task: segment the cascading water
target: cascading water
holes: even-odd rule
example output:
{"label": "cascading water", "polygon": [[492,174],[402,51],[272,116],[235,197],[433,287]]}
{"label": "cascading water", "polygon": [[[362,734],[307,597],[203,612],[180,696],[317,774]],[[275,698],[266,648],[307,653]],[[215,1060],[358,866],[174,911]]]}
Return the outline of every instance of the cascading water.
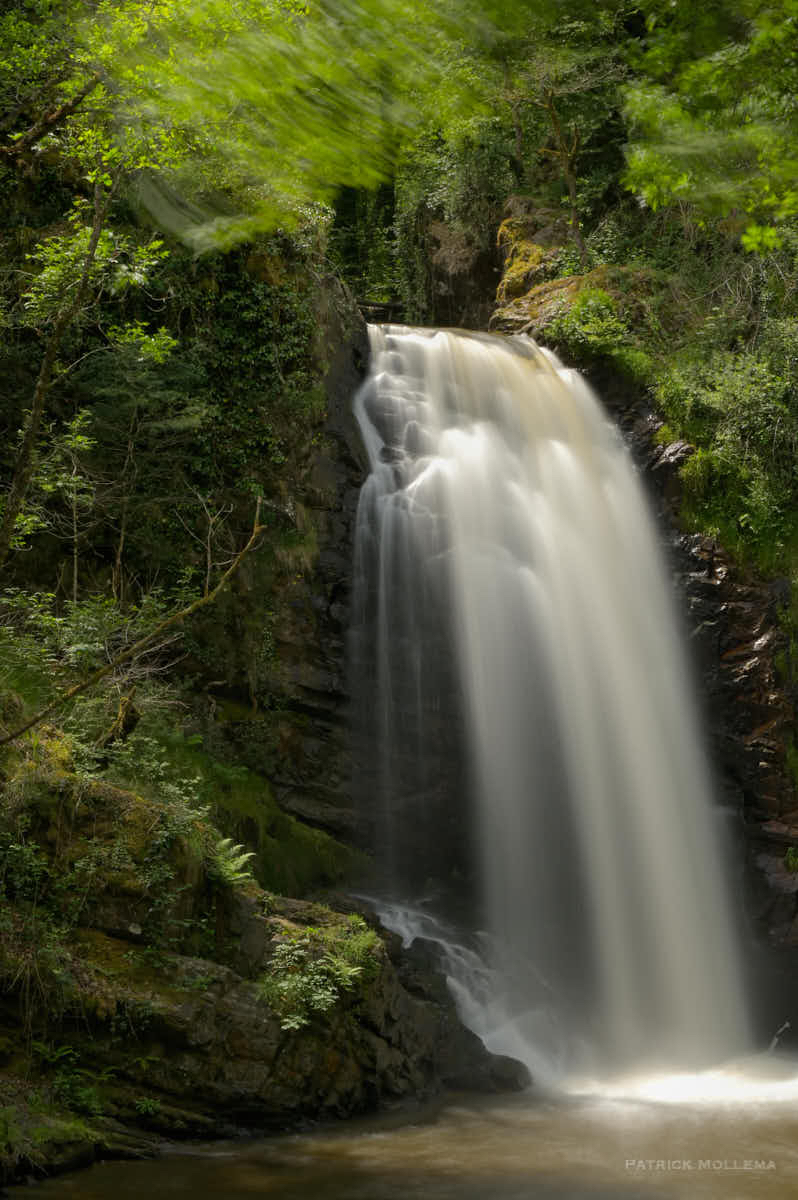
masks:
{"label": "cascading water", "polygon": [[[352,645],[359,685],[362,780],[377,813],[375,841],[395,895],[438,874],[479,877],[489,969],[463,1003],[471,1023],[492,1047],[525,1059],[540,1076],[542,1050],[564,1070],[694,1065],[721,1060],[748,1048],[748,1025],[716,824],[665,576],[640,487],[626,451],[583,380],[525,337],[508,338],[387,326],[371,328],[372,370],[354,405],[372,468],[358,507]],[[461,993],[480,974],[459,963]]]}

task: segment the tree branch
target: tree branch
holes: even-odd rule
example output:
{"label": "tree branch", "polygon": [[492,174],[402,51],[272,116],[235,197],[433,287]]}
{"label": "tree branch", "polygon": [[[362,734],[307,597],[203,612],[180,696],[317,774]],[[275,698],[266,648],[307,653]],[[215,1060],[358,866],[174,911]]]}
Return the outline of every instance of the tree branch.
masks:
{"label": "tree branch", "polygon": [[247,542],[239,552],[212,591],[200,597],[184,608],[161,621],[151,632],[137,641],[101,668],[91,674],[87,679],[63,692],[16,730],[0,738],[0,747],[14,741],[77,696],[91,688],[122,665],[136,656],[167,630],[182,622],[198,610],[213,602],[235,573],[243,560],[255,547],[260,536],[266,527],[260,524],[261,498],[258,498],[252,532]]}
{"label": "tree branch", "polygon": [[12,158],[29,149],[67,117],[77,110],[84,100],[101,82],[100,76],[96,73],[87,82],[72,98],[45,115],[24,133],[5,146],[0,146],[0,154]]}

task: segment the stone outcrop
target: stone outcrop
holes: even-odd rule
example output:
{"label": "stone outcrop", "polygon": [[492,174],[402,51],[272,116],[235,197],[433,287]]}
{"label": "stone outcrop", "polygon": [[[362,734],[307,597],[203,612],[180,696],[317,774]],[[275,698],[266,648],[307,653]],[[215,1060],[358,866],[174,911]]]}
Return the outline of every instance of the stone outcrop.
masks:
{"label": "stone outcrop", "polygon": [[[127,945],[94,932],[86,942],[88,964],[114,963],[118,972],[97,998],[106,1020],[94,1023],[94,1052],[117,1069],[107,1097],[118,1118],[130,1117],[130,1087],[158,1100],[166,1115],[151,1114],[147,1125],[166,1134],[201,1129],[223,1134],[231,1125],[258,1129],[285,1128],[312,1117],[340,1117],[373,1109],[386,1101],[424,1096],[450,1085],[485,1091],[524,1086],[529,1080],[522,1065],[490,1055],[476,1036],[461,1026],[441,977],[406,960],[392,935],[376,942],[369,980],[342,994],[336,1006],[300,1029],[286,1028],[260,992],[257,980],[269,967],[276,943],[342,917],[313,904],[271,898],[269,918],[263,915],[263,894],[254,885],[236,897],[234,911],[227,916],[225,934],[233,945],[237,969],[211,959],[180,955],[171,956],[168,970],[125,968]],[[124,1010],[136,1028],[136,1053],[120,1055],[111,1034],[112,1015]]]}
{"label": "stone outcrop", "polygon": [[[0,1184],[27,1174],[39,1175],[86,1165],[97,1157],[135,1157],[155,1153],[164,1138],[211,1137],[289,1129],[312,1119],[337,1118],[371,1110],[387,1102],[423,1098],[445,1087],[482,1091],[520,1090],[530,1082],[522,1064],[488,1053],[478,1038],[462,1026],[440,975],[405,958],[391,935],[377,945],[375,976],[305,1028],[287,1031],[265,1001],[252,973],[266,969],[276,933],[246,927],[267,920],[255,913],[262,896],[250,892],[250,913],[237,926],[243,945],[262,944],[246,975],[211,959],[172,954],[161,968],[132,953],[132,944],[88,929],[77,932],[70,965],[83,974],[82,1016],[64,1030],[58,1046],[73,1048],[82,1066],[75,1079],[101,1078],[99,1111],[79,1121],[58,1106],[59,1093],[39,1079],[32,1095],[30,1078],[5,1071],[0,1079],[0,1096],[13,1103],[19,1147],[30,1128],[31,1150],[0,1155]],[[306,905],[303,917],[318,920],[318,906]],[[49,1103],[44,1117],[41,1108],[43,1095]]]}
{"label": "stone outcrop", "polygon": [[[352,399],[362,377],[368,353],[365,323],[348,292],[333,276],[320,282],[313,299],[316,318],[315,372],[325,400],[313,433],[289,444],[290,456],[282,470],[285,495],[267,499],[271,531],[207,621],[202,635],[213,649],[214,673],[195,709],[193,726],[214,753],[257,771],[267,778],[274,798],[288,812],[351,843],[364,841],[349,793],[351,777],[345,644],[348,623],[353,525],[365,462],[352,412]],[[227,825],[233,835],[252,842],[255,831],[231,815]]]}
{"label": "stone outcrop", "polygon": [[[530,1081],[522,1064],[493,1055],[460,1023],[442,976],[422,952],[405,954],[396,935],[381,932],[342,898],[343,910],[266,893],[252,880],[225,878],[219,871],[213,832],[200,814],[73,775],[55,731],[47,731],[41,765],[26,773],[25,862],[38,880],[35,905],[23,873],[6,881],[7,920],[0,959],[0,1093],[14,1109],[14,1133],[0,1149],[0,1179],[83,1165],[95,1156],[150,1154],[163,1137],[215,1136],[289,1128],[309,1119],[340,1117],[452,1087],[485,1090],[520,1089]],[[301,982],[284,1003],[272,985],[288,976]],[[359,939],[356,959],[345,958],[351,938]],[[318,977],[313,965],[328,960],[333,965]],[[297,956],[281,966],[279,948]]]}

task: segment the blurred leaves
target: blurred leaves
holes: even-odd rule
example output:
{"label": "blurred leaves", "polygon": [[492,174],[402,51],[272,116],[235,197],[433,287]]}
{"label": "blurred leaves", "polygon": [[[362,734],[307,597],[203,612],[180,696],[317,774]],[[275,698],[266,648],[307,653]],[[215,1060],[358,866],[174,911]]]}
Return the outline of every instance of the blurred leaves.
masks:
{"label": "blurred leaves", "polygon": [[738,220],[745,249],[762,253],[774,249],[781,241],[780,227],[798,214],[798,111],[794,102],[798,89],[797,0],[746,0],[741,4],[723,0],[698,12],[686,4],[665,5],[659,0],[643,0],[648,34],[635,58],[639,79],[627,89],[626,116],[632,131],[627,183],[651,209],[676,202],[693,204],[700,219],[722,218]]}
{"label": "blurred leaves", "polygon": [[[456,52],[462,44],[485,43],[523,27],[534,7],[529,3],[477,5],[468,0],[402,0],[322,0],[306,5],[275,0],[196,0],[183,6],[166,3],[149,5],[145,21],[139,4],[126,6],[137,16],[136,35],[128,30],[125,53],[106,64],[121,91],[136,100],[121,116],[127,137],[134,125],[159,129],[173,154],[157,178],[152,174],[141,184],[140,199],[164,227],[188,237],[199,248],[224,246],[264,228],[297,226],[310,206],[332,202],[340,186],[372,188],[391,174],[401,142],[412,137],[433,98],[442,109],[456,110],[460,119],[489,106],[491,98],[479,72]],[[120,42],[121,6],[105,4],[105,31],[92,24],[90,37],[102,47]]]}

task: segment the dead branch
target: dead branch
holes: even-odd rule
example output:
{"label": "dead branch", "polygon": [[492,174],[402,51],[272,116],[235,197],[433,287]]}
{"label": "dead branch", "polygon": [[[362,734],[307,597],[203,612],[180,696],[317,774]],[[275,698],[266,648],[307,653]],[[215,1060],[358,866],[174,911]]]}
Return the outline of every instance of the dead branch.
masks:
{"label": "dead branch", "polygon": [[90,689],[124,663],[135,657],[165,632],[213,601],[229,582],[246,556],[253,550],[266,527],[260,524],[261,502],[258,498],[252,532],[246,544],[237,554],[230,566],[210,593],[200,597],[184,608],[161,621],[151,632],[117,655],[108,663],[91,674],[87,679],[63,692],[15,731],[0,738],[0,747],[14,741],[77,696]]}

